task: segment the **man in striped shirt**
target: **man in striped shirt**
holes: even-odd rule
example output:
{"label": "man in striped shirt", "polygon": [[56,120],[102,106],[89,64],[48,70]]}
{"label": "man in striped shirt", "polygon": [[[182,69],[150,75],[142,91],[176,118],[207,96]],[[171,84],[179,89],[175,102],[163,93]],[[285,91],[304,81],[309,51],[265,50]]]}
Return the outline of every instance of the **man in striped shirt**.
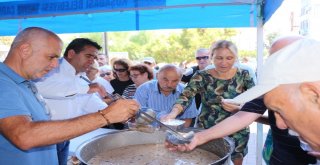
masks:
{"label": "man in striped shirt", "polygon": [[[175,103],[175,101],[179,96],[182,92],[185,86],[180,82],[182,75],[182,71],[174,65],[168,64],[161,68],[157,74],[157,80],[153,80],[145,83],[140,86],[137,90],[134,97],[140,103],[141,107],[153,109],[156,113],[158,120],[162,116],[169,113],[171,111],[172,107]],[[194,98],[191,104],[182,115],[178,116],[178,118],[186,121],[185,127],[189,127],[191,123],[192,119],[198,115],[197,109],[196,108]]]}

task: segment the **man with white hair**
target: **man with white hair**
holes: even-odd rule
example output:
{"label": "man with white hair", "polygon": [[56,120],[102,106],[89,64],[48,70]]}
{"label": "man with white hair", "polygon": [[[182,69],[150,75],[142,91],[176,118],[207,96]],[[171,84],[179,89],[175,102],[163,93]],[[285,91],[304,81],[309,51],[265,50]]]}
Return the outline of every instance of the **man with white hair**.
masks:
{"label": "man with white hair", "polygon": [[[320,42],[310,39],[303,38],[295,41],[295,42],[273,53],[273,55],[268,58],[262,70],[258,85],[245,92],[234,99],[235,102],[244,103],[258,97],[263,96],[264,98],[264,102],[268,108],[274,111],[278,128],[289,128],[295,131],[299,134],[300,138],[307,142],[315,151],[320,151],[320,131],[319,127],[320,123],[320,73],[319,75],[320,65],[319,63],[320,59]],[[285,44],[284,40],[281,44]]]}
{"label": "man with white hair", "polygon": [[188,68],[184,73],[184,74],[181,80],[183,82],[188,83],[193,75],[194,75],[196,71],[205,69],[211,62],[210,61],[210,56],[209,49],[205,48],[200,48],[196,50],[195,54],[195,58],[197,61],[197,63],[198,65]]}
{"label": "man with white hair", "polygon": [[111,66],[109,65],[106,65],[99,67],[100,77],[101,77],[110,82],[110,81],[114,79],[114,74]]}
{"label": "man with white hair", "polygon": [[[199,48],[195,53],[195,58],[197,61],[197,63],[198,65],[188,68],[184,73],[182,78],[181,81],[185,83],[189,83],[189,82],[191,78],[197,71],[205,69],[211,62],[210,58],[209,49],[205,48]],[[200,94],[198,94],[195,96],[195,100],[197,109],[199,109],[201,102],[201,98]]]}
{"label": "man with white hair", "polygon": [[97,83],[101,85],[106,91],[106,92],[110,94],[114,92],[114,90],[112,86],[109,81],[108,81],[100,76],[101,74],[100,75],[100,70],[98,62],[95,60],[94,62],[89,68],[86,72],[86,75],[91,82],[93,83]]}
{"label": "man with white hair", "polygon": [[[182,92],[185,86],[180,82],[182,75],[182,71],[176,66],[171,64],[167,64],[161,67],[157,75],[157,79],[150,81],[144,83],[137,88],[134,98],[140,103],[141,107],[145,108],[149,108],[153,109],[156,113],[156,117],[159,119],[164,115],[168,114],[171,110],[176,100]],[[185,112],[177,118],[187,121],[185,123],[185,127],[189,127],[191,123],[191,119],[196,117],[198,114],[194,101],[192,101],[192,104],[186,108]]]}

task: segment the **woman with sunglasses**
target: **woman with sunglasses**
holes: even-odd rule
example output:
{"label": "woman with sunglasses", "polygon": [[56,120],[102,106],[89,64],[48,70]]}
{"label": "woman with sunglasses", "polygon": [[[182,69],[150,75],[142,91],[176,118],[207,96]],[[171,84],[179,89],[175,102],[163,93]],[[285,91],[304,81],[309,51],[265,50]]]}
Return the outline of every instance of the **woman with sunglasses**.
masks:
{"label": "woman with sunglasses", "polygon": [[120,58],[122,59],[118,59],[113,62],[113,70],[115,74],[115,79],[111,80],[110,82],[115,91],[114,90],[113,94],[118,93],[116,94],[122,95],[125,88],[130,85],[135,83],[131,80],[129,70],[131,63],[128,59]]}
{"label": "woman with sunglasses", "polygon": [[131,66],[129,70],[131,79],[135,83],[133,84],[128,86],[124,91],[122,96],[127,99],[132,99],[134,96],[136,89],[142,84],[148,81],[153,79],[153,72],[149,66],[145,64],[136,64],[138,65]]}
{"label": "woman with sunglasses", "polygon": [[[131,80],[131,79],[129,75],[129,68],[131,64],[130,60],[124,58],[120,58],[115,60],[112,65],[115,78],[116,79],[111,80],[110,82],[115,91],[112,93],[115,94],[122,96],[124,89],[128,86],[135,83]],[[124,124],[122,123],[115,123],[113,124],[108,126],[107,128],[117,129],[120,130],[124,129]],[[107,97],[106,101],[108,99]],[[110,99],[112,100],[111,97]]]}

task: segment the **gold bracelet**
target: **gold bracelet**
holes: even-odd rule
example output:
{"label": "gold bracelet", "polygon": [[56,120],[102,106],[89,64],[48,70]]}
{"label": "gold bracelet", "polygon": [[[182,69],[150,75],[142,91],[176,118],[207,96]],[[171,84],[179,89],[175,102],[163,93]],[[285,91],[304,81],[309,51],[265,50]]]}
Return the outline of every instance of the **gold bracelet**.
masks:
{"label": "gold bracelet", "polygon": [[106,121],[108,126],[109,125],[111,124],[108,118],[104,115],[107,115],[103,113],[102,110],[98,110],[99,114],[101,114],[101,115]]}

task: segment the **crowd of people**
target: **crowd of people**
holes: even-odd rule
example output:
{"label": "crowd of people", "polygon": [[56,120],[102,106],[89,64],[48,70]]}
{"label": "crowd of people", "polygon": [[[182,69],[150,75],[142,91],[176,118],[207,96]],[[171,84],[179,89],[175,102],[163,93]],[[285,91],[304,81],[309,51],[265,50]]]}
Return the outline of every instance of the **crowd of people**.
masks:
{"label": "crowd of people", "polygon": [[320,42],[298,36],[293,36],[281,38],[275,41],[270,48],[270,55],[257,82],[255,75],[251,70],[239,65],[238,51],[236,45],[226,40],[219,40],[213,43],[209,49],[201,48],[195,51],[195,58],[197,65],[184,71],[176,65],[170,64],[157,68],[154,58],[146,57],[139,62],[133,62],[125,58],[113,59],[111,64],[105,54],[100,52],[101,46],[96,42],[86,38],[77,38],[69,43],[61,57],[63,44],[61,39],[51,31],[37,27],[30,27],[23,30],[15,37],[7,57],[0,65],[0,98],[0,162],[4,164],[50,164],[66,165],[69,154],[69,140],[76,137],[102,127],[116,129],[122,129],[126,128],[125,122],[134,117],[139,110],[150,108],[154,110],[157,118],[163,121],[177,118],[185,121],[184,127],[192,127],[196,125],[204,130],[195,134],[190,143],[178,145],[167,142],[165,144],[169,151],[190,151],[211,140],[227,136],[231,137],[235,143],[235,148],[230,157],[235,165],[241,165],[248,151],[249,130],[248,126],[268,110],[268,120],[272,134],[273,148],[270,159],[267,163],[273,165],[295,164],[299,165],[319,163],[320,153],[319,126],[320,104],[319,98],[320,92],[320,78],[318,73],[320,56],[316,54],[320,47]]}

